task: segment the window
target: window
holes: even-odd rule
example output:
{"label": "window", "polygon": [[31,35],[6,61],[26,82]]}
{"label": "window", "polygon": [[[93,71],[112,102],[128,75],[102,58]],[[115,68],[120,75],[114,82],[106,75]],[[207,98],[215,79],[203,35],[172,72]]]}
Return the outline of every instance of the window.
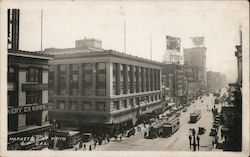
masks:
{"label": "window", "polygon": [[104,63],[97,63],[98,67],[97,65],[98,70],[105,70],[106,68],[106,64]]}
{"label": "window", "polygon": [[16,92],[12,91],[8,91],[8,101],[7,99],[8,103],[8,107],[15,106],[17,102]]}
{"label": "window", "polygon": [[92,64],[90,63],[86,63],[88,64],[83,64],[83,87],[82,85],[83,91],[83,95],[89,96],[92,95]]}
{"label": "window", "polygon": [[48,90],[49,94],[54,94],[54,66],[49,66],[49,72],[48,76],[49,74],[48,79]]}
{"label": "window", "polygon": [[101,82],[105,82],[106,80],[106,74],[99,74],[98,77],[98,81]]}
{"label": "window", "polygon": [[60,110],[64,110],[65,108],[65,101],[58,101],[57,108]]}
{"label": "window", "polygon": [[87,111],[91,111],[91,102],[85,101],[83,101],[84,110]]}
{"label": "window", "polygon": [[41,104],[42,102],[42,92],[40,91],[27,91],[26,94],[26,104]]}
{"label": "window", "polygon": [[113,95],[118,95],[119,94],[118,89],[118,64],[117,63],[113,63]]}
{"label": "window", "polygon": [[8,67],[8,82],[15,82],[16,78],[16,68],[12,67]]}
{"label": "window", "polygon": [[26,72],[26,81],[29,82],[42,82],[42,69],[40,68],[28,68]]}
{"label": "window", "polygon": [[96,84],[96,89],[97,93],[95,93],[99,96],[105,96],[106,94],[106,63],[97,63],[96,68],[97,66],[96,77],[97,75]]}
{"label": "window", "polygon": [[56,109],[56,106],[54,106],[54,102],[50,100],[48,102],[48,109],[53,109],[51,110]]}
{"label": "window", "polygon": [[59,70],[58,85],[58,90],[60,95],[65,95],[66,93],[66,65],[59,65]]}
{"label": "window", "polygon": [[115,110],[119,110],[120,109],[119,102],[120,101],[114,101],[114,104]]}
{"label": "window", "polygon": [[92,80],[92,74],[85,74],[84,79],[85,82],[91,82]]}
{"label": "window", "polygon": [[78,107],[77,102],[77,101],[69,101],[69,110],[77,110],[77,105]]}
{"label": "window", "polygon": [[136,105],[139,105],[140,103],[139,97],[136,97]]}
{"label": "window", "polygon": [[106,94],[106,88],[100,88],[100,86],[97,90],[97,95],[100,96],[105,96]]}
{"label": "window", "polygon": [[127,100],[125,98],[123,101],[124,108],[127,108]]}
{"label": "window", "polygon": [[79,69],[78,71],[79,67],[78,64],[73,64],[69,67],[71,67],[70,70],[70,75],[71,73],[70,78],[70,94],[74,95],[78,95],[79,87]]}
{"label": "window", "polygon": [[96,111],[103,111],[101,112],[105,111],[105,102],[97,102],[96,105]]}
{"label": "window", "polygon": [[29,112],[27,113],[26,114],[26,126],[39,125],[41,122],[39,120],[42,115],[41,116],[41,112]]}
{"label": "window", "polygon": [[134,106],[134,101],[132,97],[130,100],[130,105],[133,106]]}

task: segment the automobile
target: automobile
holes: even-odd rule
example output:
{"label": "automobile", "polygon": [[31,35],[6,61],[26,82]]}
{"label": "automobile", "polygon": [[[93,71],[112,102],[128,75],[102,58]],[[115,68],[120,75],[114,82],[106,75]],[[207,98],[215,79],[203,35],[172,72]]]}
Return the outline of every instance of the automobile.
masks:
{"label": "automobile", "polygon": [[178,111],[177,113],[176,111],[175,117],[180,117],[180,111]]}
{"label": "automobile", "polygon": [[133,128],[129,129],[126,133],[127,137],[129,137],[135,134],[135,130],[136,129]]}
{"label": "automobile", "polygon": [[198,131],[198,135],[199,133],[200,135],[205,133],[206,129],[203,127],[199,127]]}
{"label": "automobile", "polygon": [[183,112],[187,112],[187,108],[185,107],[183,110]]}
{"label": "automobile", "polygon": [[84,142],[88,142],[92,140],[92,134],[90,133],[84,133],[82,136],[82,141]]}

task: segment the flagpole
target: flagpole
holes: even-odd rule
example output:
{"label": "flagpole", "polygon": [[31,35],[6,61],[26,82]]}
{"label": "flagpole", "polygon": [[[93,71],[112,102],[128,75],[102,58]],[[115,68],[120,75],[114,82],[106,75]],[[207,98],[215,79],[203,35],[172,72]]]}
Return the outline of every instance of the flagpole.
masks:
{"label": "flagpole", "polygon": [[150,58],[152,61],[152,36],[150,32]]}
{"label": "flagpole", "polygon": [[126,53],[126,20],[124,20],[124,53]]}
{"label": "flagpole", "polygon": [[41,11],[41,52],[43,49],[43,8]]}

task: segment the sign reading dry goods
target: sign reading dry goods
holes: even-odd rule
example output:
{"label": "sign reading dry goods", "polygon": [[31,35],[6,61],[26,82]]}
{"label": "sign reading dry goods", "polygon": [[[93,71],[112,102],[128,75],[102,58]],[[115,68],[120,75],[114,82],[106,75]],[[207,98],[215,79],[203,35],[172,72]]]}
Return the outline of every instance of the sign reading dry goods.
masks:
{"label": "sign reading dry goods", "polygon": [[8,114],[17,114],[24,113],[33,112],[37,111],[46,110],[48,109],[48,105],[47,103],[45,104],[37,105],[21,106],[16,108],[12,108],[8,109]]}

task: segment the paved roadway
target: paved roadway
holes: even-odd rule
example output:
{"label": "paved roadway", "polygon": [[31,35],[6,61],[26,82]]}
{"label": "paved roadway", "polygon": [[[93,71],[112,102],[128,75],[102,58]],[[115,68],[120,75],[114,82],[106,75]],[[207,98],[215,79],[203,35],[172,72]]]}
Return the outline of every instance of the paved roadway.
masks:
{"label": "paved roadway", "polygon": [[[214,98],[211,93],[209,96],[204,96],[200,99],[196,100],[193,104],[189,106],[187,112],[182,112],[180,118],[180,128],[175,134],[168,138],[143,139],[144,132],[135,135],[121,141],[112,141],[109,143],[104,145],[98,146],[93,150],[96,151],[126,151],[130,150],[135,151],[141,151],[145,150],[150,151],[190,151],[189,146],[189,141],[188,137],[190,128],[195,128],[198,133],[198,127],[205,127],[206,131],[204,135],[200,135],[200,151],[207,151],[212,150],[212,138],[209,136],[210,130],[212,127],[212,112],[207,110],[207,106],[211,109],[214,105]],[[188,123],[189,119],[189,114],[195,109],[201,109],[201,119],[196,123],[192,124]],[[200,101],[203,100],[203,103]]]}

